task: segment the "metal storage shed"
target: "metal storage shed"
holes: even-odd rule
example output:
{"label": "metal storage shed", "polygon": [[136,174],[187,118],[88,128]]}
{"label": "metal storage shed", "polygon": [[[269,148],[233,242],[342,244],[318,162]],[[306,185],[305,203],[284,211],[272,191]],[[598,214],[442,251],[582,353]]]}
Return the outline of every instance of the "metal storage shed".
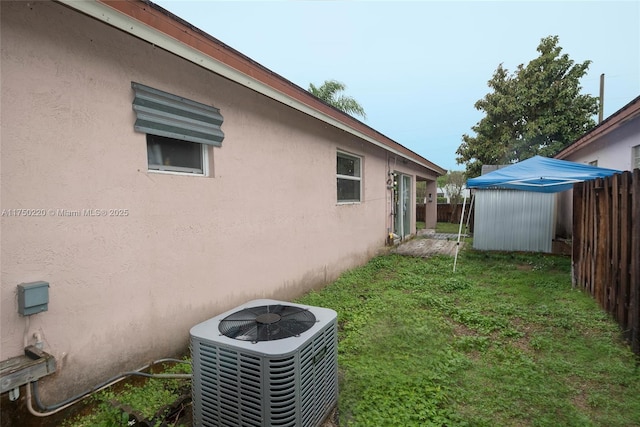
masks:
{"label": "metal storage shed", "polygon": [[474,237],[473,248],[483,250],[497,250],[543,252],[551,252],[554,235],[556,193],[571,189],[574,183],[609,176],[621,171],[538,156],[531,158],[510,166],[496,170],[485,175],[467,180],[467,187],[475,190]]}

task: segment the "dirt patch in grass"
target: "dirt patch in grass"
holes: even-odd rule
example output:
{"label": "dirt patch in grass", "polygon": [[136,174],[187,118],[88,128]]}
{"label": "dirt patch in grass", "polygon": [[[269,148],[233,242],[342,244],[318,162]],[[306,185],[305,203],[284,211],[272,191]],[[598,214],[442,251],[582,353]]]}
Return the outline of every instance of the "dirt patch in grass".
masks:
{"label": "dirt patch in grass", "polygon": [[466,325],[457,322],[452,319],[448,319],[454,326],[454,335],[457,336],[477,336],[479,335],[477,331],[466,326]]}
{"label": "dirt patch in grass", "polygon": [[587,396],[587,390],[594,385],[589,385],[580,378],[576,376],[570,376],[566,379],[568,383],[572,384],[572,388],[574,389],[574,395],[571,400],[572,404],[577,408],[582,411],[586,412],[590,412],[591,409],[588,403]]}

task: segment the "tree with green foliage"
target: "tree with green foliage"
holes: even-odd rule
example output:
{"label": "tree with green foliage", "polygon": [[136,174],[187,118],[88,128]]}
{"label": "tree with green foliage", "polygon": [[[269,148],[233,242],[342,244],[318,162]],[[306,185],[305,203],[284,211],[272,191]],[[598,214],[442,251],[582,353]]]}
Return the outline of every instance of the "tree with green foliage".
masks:
{"label": "tree with green foliage", "polygon": [[446,193],[449,197],[451,205],[455,205],[461,203],[463,199],[462,194],[464,188],[466,183],[466,177],[464,171],[448,171],[446,175],[444,176],[445,178],[444,186],[441,188],[445,189]]}
{"label": "tree with green foliage", "polygon": [[456,151],[458,164],[465,164],[468,178],[480,175],[482,164],[505,164],[514,163],[537,155],[551,157],[596,125],[593,116],[598,112],[598,98],[581,94],[580,79],[585,76],[591,61],[575,64],[558,44],[558,36],[550,36],[542,39],[537,49],[540,55],[525,66],[521,63],[512,75],[500,64],[487,84],[493,91],[474,104],[476,109],[487,114],[472,129],[476,136],[462,135],[463,142]]}
{"label": "tree with green foliage", "polygon": [[309,85],[308,91],[325,102],[346,113],[352,115],[356,115],[366,119],[366,115],[364,109],[354,98],[341,94],[346,90],[346,86],[344,83],[334,80],[326,80],[322,85],[318,87],[311,83]]}

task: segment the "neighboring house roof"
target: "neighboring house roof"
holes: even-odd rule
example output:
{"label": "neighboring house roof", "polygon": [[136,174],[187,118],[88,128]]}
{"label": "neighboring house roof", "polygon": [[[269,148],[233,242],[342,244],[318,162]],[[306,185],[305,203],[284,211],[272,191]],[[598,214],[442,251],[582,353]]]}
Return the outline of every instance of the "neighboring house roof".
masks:
{"label": "neighboring house roof", "polygon": [[57,0],[63,4],[173,53],[191,62],[225,77],[248,88],[365,140],[390,152],[412,161],[440,175],[446,174],[446,170],[414,152],[349,115],[329,105],[312,95],[306,90],[270,70],[157,5],[146,0],[101,0],[93,1]]}
{"label": "neighboring house roof", "polygon": [[518,163],[496,170],[485,175],[467,180],[467,187],[478,189],[508,189],[548,193],[553,193],[567,190],[572,188],[574,183],[592,179],[610,176],[621,171],[539,156],[535,156]]}
{"label": "neighboring house roof", "polygon": [[554,157],[558,159],[564,159],[573,153],[584,148],[601,137],[617,129],[630,119],[640,116],[640,96],[638,96],[592,129],[574,142],[559,152]]}

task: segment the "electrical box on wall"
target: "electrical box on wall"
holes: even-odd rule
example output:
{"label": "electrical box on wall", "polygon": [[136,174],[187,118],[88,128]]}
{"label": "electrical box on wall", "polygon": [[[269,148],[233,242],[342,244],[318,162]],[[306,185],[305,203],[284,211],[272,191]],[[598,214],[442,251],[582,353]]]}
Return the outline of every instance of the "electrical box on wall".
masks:
{"label": "electrical box on wall", "polygon": [[24,316],[27,316],[49,310],[48,309],[49,295],[49,282],[39,281],[38,282],[26,283],[18,285],[18,313]]}

